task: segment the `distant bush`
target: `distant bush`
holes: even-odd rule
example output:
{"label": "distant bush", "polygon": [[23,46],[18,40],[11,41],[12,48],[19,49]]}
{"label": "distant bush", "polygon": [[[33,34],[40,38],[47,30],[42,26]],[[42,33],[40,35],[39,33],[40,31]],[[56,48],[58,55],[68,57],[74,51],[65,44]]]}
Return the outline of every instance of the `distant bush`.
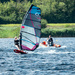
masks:
{"label": "distant bush", "polygon": [[70,25],[65,25],[65,27],[70,27]]}
{"label": "distant bush", "polygon": [[43,19],[41,21],[41,28],[46,28],[47,22],[47,20]]}
{"label": "distant bush", "polygon": [[61,30],[55,29],[45,28],[41,30],[41,37],[48,37],[50,35],[54,37],[75,37],[75,28],[62,29]]}

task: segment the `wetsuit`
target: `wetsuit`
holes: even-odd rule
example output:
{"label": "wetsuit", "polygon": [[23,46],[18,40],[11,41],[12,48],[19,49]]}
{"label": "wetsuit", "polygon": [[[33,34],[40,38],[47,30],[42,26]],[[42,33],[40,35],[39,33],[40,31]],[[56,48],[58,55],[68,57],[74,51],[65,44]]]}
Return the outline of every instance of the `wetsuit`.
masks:
{"label": "wetsuit", "polygon": [[48,39],[48,44],[49,46],[53,46],[53,39],[51,38]]}
{"label": "wetsuit", "polygon": [[19,48],[19,40],[14,40],[15,45],[18,45]]}

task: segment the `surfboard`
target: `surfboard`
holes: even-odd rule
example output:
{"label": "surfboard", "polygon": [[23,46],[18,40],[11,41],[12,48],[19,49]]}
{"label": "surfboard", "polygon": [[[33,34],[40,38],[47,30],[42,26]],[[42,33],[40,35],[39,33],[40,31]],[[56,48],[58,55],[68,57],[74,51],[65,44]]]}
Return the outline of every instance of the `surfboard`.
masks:
{"label": "surfboard", "polygon": [[[45,41],[42,43],[40,43],[40,46],[44,47],[48,47]],[[61,47],[61,45],[57,44],[52,45],[54,46],[48,46],[51,47]]]}
{"label": "surfboard", "polygon": [[[48,46],[51,47],[61,47],[61,45],[57,45],[57,44],[53,46]],[[49,47],[46,45],[42,45],[44,44],[40,43],[40,46],[45,47]]]}
{"label": "surfboard", "polygon": [[16,53],[27,54],[27,52],[25,52],[22,50],[20,50],[14,49],[15,54]]}
{"label": "surfboard", "polygon": [[55,47],[61,47],[61,45],[57,45],[56,43]]}

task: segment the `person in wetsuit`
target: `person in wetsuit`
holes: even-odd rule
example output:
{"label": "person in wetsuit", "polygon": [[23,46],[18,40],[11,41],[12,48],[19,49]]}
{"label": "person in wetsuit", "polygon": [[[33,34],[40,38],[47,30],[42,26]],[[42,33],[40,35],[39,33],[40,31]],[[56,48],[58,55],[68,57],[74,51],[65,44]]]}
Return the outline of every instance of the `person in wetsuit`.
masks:
{"label": "person in wetsuit", "polygon": [[20,50],[19,45],[19,40],[16,36],[14,40],[15,47],[19,50]]}
{"label": "person in wetsuit", "polygon": [[47,41],[47,45],[49,46],[53,46],[54,44],[53,45],[53,40],[49,34],[49,37]]}

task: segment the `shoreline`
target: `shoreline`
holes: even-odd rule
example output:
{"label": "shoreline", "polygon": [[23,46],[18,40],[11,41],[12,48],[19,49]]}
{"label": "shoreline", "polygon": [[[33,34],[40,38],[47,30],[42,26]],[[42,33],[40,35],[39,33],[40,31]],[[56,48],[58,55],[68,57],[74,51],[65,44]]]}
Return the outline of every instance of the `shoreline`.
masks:
{"label": "shoreline", "polygon": [[[41,31],[41,35],[42,39],[44,36],[45,38],[49,36],[50,35],[53,37],[75,37],[75,24],[74,22],[72,26],[72,22],[70,25],[70,22],[68,26],[66,26],[66,22],[64,26],[62,25],[60,24],[62,23],[59,24],[58,25],[56,24],[51,25],[53,24],[47,24],[47,27],[46,28],[42,28]],[[19,36],[21,24],[1,24],[0,29],[0,38],[14,38],[16,35],[18,37]],[[59,25],[60,25],[60,26],[59,27]]]}
{"label": "shoreline", "polygon": [[[54,38],[75,38],[75,37],[51,37]],[[0,38],[1,39],[15,39],[13,38]],[[42,37],[39,39],[44,38],[49,38],[47,37]]]}

